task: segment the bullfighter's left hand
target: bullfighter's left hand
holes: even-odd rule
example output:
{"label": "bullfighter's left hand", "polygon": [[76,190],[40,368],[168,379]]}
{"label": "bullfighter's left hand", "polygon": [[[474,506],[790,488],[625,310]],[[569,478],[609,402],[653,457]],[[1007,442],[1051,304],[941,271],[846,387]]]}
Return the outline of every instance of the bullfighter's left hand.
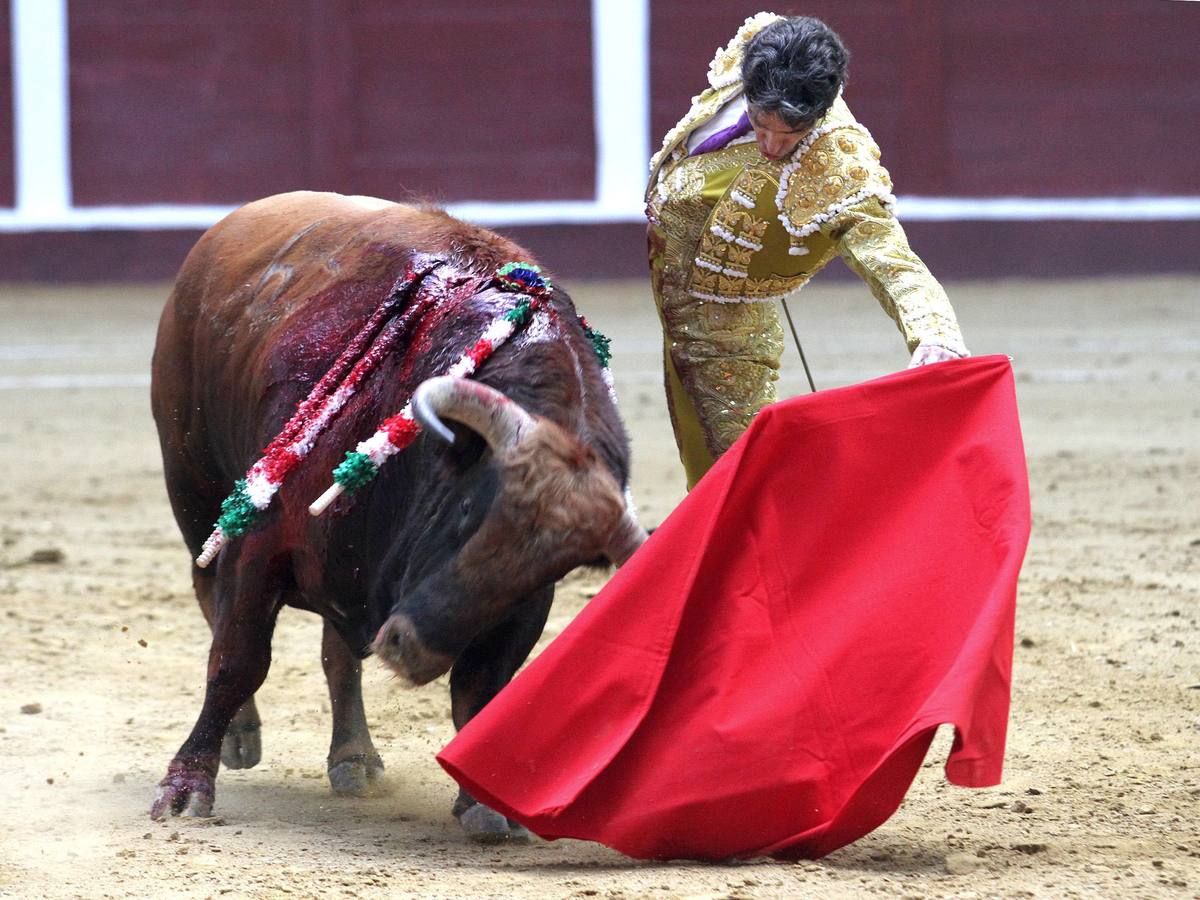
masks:
{"label": "bullfighter's left hand", "polygon": [[921,343],[913,353],[908,368],[913,368],[932,363],[960,358],[966,354],[959,354],[939,344]]}

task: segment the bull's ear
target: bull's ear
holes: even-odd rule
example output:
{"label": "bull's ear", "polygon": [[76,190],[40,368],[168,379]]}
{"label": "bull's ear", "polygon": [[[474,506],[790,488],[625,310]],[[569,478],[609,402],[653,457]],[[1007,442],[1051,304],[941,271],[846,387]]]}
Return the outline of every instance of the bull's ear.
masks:
{"label": "bull's ear", "polygon": [[454,442],[448,445],[441,444],[440,454],[451,474],[459,474],[476,465],[487,448],[487,444],[479,434],[467,426],[448,419],[445,424],[450,428],[454,435]]}

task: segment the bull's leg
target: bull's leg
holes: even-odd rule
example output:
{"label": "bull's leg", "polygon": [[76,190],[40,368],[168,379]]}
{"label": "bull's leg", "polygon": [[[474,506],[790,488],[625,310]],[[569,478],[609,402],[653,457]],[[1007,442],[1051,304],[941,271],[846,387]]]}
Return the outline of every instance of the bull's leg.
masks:
{"label": "bull's leg", "polygon": [[[212,524],[219,512],[222,496],[213,492],[222,479],[210,473],[183,448],[184,437],[175,434],[169,448],[164,444],[164,468],[171,504],[185,541],[193,558],[197,555],[211,531]],[[261,760],[261,722],[252,696],[235,715],[230,723],[221,747],[221,761],[228,768],[250,768]],[[214,619],[213,593],[218,565],[202,569],[192,565],[193,586],[202,612],[211,630]]]}
{"label": "bull's leg", "polygon": [[370,793],[371,785],[382,776],[384,765],[373,744],[366,720],[361,688],[361,662],[329,622],[325,622],[322,641],[322,661],[330,695],[333,721],[331,745],[327,763],[328,776],[334,792],[341,795],[362,796]]}
{"label": "bull's leg", "polygon": [[250,540],[245,538],[245,544],[228,547],[217,562],[218,570],[212,591],[213,639],[210,649],[205,701],[193,730],[170,763],[150,811],[153,819],[173,815],[210,816],[222,741],[232,719],[264,681],[269,667],[271,638],[279,606],[279,592],[272,585],[263,565],[239,565],[239,557],[248,555]]}
{"label": "bull's leg", "polygon": [[[261,760],[261,721],[253,695],[237,710],[226,731],[221,746],[221,762],[229,769],[241,769],[253,767]],[[193,566],[193,583],[200,606],[211,631],[214,619],[213,598],[212,593],[215,580],[215,572]]]}
{"label": "bull's leg", "polygon": [[[452,715],[456,729],[460,729],[484,707],[509,681],[534,647],[544,627],[553,599],[553,585],[531,595],[516,607],[516,612],[499,625],[477,637],[458,658],[451,673]],[[479,843],[491,843],[509,840],[529,840],[530,834],[524,827],[479,802],[464,790],[460,789],[453,810],[469,837]]]}

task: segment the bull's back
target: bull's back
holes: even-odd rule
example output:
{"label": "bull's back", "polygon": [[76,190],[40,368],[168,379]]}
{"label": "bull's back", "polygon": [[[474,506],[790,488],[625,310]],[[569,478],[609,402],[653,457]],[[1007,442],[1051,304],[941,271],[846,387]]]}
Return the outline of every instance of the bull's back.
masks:
{"label": "bull's back", "polygon": [[256,417],[256,407],[266,392],[283,378],[302,381],[320,377],[382,297],[401,276],[414,249],[442,256],[466,243],[471,266],[484,268],[520,250],[506,241],[437,211],[378,200],[309,191],[275,196],[243,206],[208,230],[186,258],[161,319],[153,366],[152,402],[160,432],[200,431],[225,437]]}

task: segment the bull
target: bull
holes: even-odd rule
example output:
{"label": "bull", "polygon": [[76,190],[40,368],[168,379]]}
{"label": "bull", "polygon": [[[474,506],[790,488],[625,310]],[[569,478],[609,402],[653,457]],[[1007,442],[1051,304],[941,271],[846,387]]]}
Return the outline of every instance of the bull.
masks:
{"label": "bull", "polygon": [[[261,758],[260,717],[253,697],[268,673],[273,623],[284,604],[323,617],[322,661],[332,704],[332,736],[326,768],[336,793],[363,794],[384,769],[368,730],[361,692],[361,660],[373,653],[403,678],[418,685],[450,671],[451,719],[460,729],[512,678],[543,630],[558,579],[582,564],[604,557],[620,565],[645,537],[626,507],[629,444],[594,348],[566,293],[553,288],[538,314],[486,359],[471,380],[445,375],[455,359],[513,304],[514,296],[491,278],[504,264],[530,255],[507,239],[431,208],[300,191],[247,204],[208,230],[186,258],[161,318],[152,364],[152,402],[173,513],[192,557],[201,556],[224,499],[398,284],[405,284],[405,309],[423,298],[423,308],[295,466],[253,529],[226,544],[210,565],[191,569],[195,593],[212,633],[204,701],[198,719],[159,784],[151,816],[211,815],[218,767],[250,768]],[[307,510],[348,448],[411,400],[424,428],[408,448],[381,467],[373,480],[316,518]],[[503,840],[521,829],[460,790],[452,811],[475,840]]]}

